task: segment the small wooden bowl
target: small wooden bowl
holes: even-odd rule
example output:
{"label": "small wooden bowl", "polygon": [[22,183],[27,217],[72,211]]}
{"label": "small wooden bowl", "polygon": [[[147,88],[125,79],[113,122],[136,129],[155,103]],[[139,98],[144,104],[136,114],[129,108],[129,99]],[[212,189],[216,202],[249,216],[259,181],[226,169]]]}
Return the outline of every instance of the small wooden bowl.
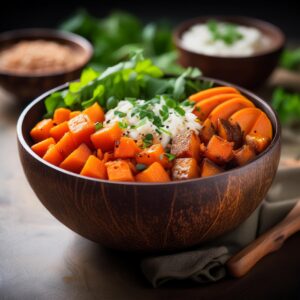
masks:
{"label": "small wooden bowl", "polygon": [[[223,234],[236,227],[250,215],[264,198],[273,180],[278,166],[280,155],[280,126],[277,116],[267,103],[252,93],[241,88],[237,88],[267,114],[272,123],[274,134],[273,140],[266,150],[253,161],[248,164],[211,177],[166,183],[132,183],[112,182],[84,177],[61,169],[48,163],[35,154],[30,147],[32,143],[29,133],[30,129],[40,120],[45,112],[44,100],[49,94],[67,87],[67,83],[41,96],[28,105],[19,118],[17,126],[17,130],[19,153],[26,176],[31,186],[42,203],[56,218],[72,230],[85,237],[111,248],[127,251],[154,252],[178,250],[190,247]],[[202,79],[212,81],[217,85],[228,85],[227,83],[207,78]]]}
{"label": "small wooden bowl", "polygon": [[35,40],[40,39],[58,42],[61,44],[67,45],[81,52],[83,57],[82,63],[75,66],[71,69],[56,72],[40,74],[19,74],[15,72],[11,72],[0,70],[0,84],[5,90],[14,95],[17,101],[21,103],[27,103],[44,92],[59,85],[79,78],[81,72],[91,58],[93,53],[92,45],[84,38],[76,34],[49,29],[24,29],[5,32],[0,34],[0,50],[8,47],[22,40]]}
{"label": "small wooden bowl", "polygon": [[[263,84],[271,74],[277,64],[285,43],[285,36],[279,28],[267,22],[253,18],[238,16],[204,16],[183,22],[174,30],[173,36],[174,42],[179,52],[179,62],[182,66],[186,67],[190,66],[199,68],[205,76],[213,77],[232,82],[241,86],[249,88],[257,87]],[[182,45],[181,38],[184,32],[194,25],[204,23],[212,19],[256,28],[270,39],[270,45],[265,49],[250,56],[231,57],[217,56],[196,53],[186,49]]]}

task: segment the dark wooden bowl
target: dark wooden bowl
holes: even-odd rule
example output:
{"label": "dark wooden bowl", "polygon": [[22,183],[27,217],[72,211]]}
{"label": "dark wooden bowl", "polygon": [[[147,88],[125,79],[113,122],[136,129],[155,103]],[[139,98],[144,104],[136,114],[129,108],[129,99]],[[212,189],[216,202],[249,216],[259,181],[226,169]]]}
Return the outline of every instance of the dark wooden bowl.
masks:
{"label": "dark wooden bowl", "polygon": [[[26,176],[31,186],[42,203],[58,220],[77,233],[87,238],[112,248],[127,251],[153,252],[177,250],[187,248],[218,236],[236,227],[252,213],[265,196],[274,178],[278,165],[280,154],[280,125],[276,115],[270,106],[264,101],[252,93],[240,88],[242,92],[267,114],[273,125],[274,137],[268,148],[253,161],[244,166],[230,170],[215,176],[176,182],[164,183],[123,183],[92,179],[77,175],[54,166],[41,159],[29,148],[32,143],[29,132],[35,123],[41,119],[45,111],[43,102],[46,96],[53,92],[68,87],[67,83],[41,96],[32,102],[23,112],[19,118],[17,126],[19,153]],[[227,85],[227,83],[211,79],[203,78],[207,80],[211,80],[218,85]]]}
{"label": "dark wooden bowl", "polygon": [[24,29],[5,32],[0,34],[0,50],[4,49],[22,40],[33,40],[40,39],[58,42],[62,44],[67,45],[81,52],[83,57],[82,63],[71,69],[51,73],[39,74],[20,74],[13,72],[4,71],[0,69],[0,84],[5,90],[14,95],[17,101],[21,103],[28,103],[38,96],[52,88],[56,87],[66,82],[72,81],[80,77],[81,72],[91,58],[93,53],[93,49],[91,44],[87,40],[80,36],[72,33],[65,32],[49,29],[39,29],[35,28],[33,29]]}
{"label": "dark wooden bowl", "polygon": [[[183,22],[174,31],[173,36],[174,42],[179,52],[179,63],[185,67],[190,66],[197,67],[202,71],[205,76],[213,77],[232,82],[241,86],[249,88],[257,87],[263,84],[271,74],[277,64],[285,43],[285,36],[279,28],[267,22],[252,18],[239,16],[204,16]],[[257,28],[259,30],[270,39],[270,46],[259,52],[254,55],[245,57],[225,57],[201,54],[190,51],[183,47],[181,41],[182,34],[195,24],[204,23],[211,19],[215,19],[221,21]]]}

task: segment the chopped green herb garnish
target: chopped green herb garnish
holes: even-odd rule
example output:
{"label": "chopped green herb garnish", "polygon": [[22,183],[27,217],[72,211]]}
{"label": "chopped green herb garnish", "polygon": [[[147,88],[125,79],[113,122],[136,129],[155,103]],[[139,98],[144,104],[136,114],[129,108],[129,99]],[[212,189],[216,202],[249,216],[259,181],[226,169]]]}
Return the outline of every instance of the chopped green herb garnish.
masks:
{"label": "chopped green herb garnish", "polygon": [[207,22],[207,26],[212,36],[213,40],[222,40],[225,44],[230,45],[234,44],[234,43],[243,38],[243,36],[238,30],[236,25],[229,23],[224,23],[223,26],[220,26],[220,22],[219,24],[216,20],[210,20]]}
{"label": "chopped green herb garnish", "polygon": [[95,124],[95,130],[97,131],[103,128],[103,123],[98,122],[96,123]]}
{"label": "chopped green herb garnish", "polygon": [[177,157],[176,156],[170,153],[165,153],[164,156],[166,156],[170,162],[171,161],[173,160]]}
{"label": "chopped green herb garnish", "polygon": [[181,103],[182,106],[189,107],[189,106],[192,107],[195,105],[195,102],[191,101],[188,99],[184,101]]}
{"label": "chopped green herb garnish", "polygon": [[114,115],[116,115],[120,117],[121,118],[125,117],[127,114],[123,112],[119,111],[114,111]]}
{"label": "chopped green herb garnish", "polygon": [[147,165],[143,164],[136,164],[136,168],[138,171],[142,171],[146,169],[147,167]]}
{"label": "chopped green herb garnish", "polygon": [[172,136],[171,132],[161,127],[159,129],[160,131],[165,133],[166,134],[170,136]]}
{"label": "chopped green herb garnish", "polygon": [[145,138],[143,140],[143,147],[146,148],[150,147],[153,143],[153,135],[149,133],[150,134],[146,134]]}
{"label": "chopped green herb garnish", "polygon": [[119,121],[118,124],[121,129],[126,129],[128,126],[128,124],[124,121]]}
{"label": "chopped green herb garnish", "polygon": [[184,116],[185,114],[185,110],[183,109],[179,106],[178,105],[175,109],[175,110],[179,115]]}

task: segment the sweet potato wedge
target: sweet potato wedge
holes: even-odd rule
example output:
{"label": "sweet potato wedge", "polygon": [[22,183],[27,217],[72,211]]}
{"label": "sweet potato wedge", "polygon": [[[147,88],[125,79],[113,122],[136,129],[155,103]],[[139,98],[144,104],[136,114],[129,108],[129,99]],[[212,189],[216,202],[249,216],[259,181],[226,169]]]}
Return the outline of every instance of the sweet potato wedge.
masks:
{"label": "sweet potato wedge", "polygon": [[141,182],[166,182],[170,181],[170,178],[168,174],[160,163],[156,162],[153,162],[148,168],[141,172],[136,175],[136,181]]}
{"label": "sweet potato wedge", "polygon": [[60,167],[66,170],[76,173],[80,173],[91,153],[90,149],[83,143],[68,156],[60,165]]}
{"label": "sweet potato wedge", "polygon": [[94,123],[99,122],[103,122],[105,118],[104,116],[104,112],[100,105],[97,102],[92,105],[84,110],[83,113],[88,115],[89,117]]}
{"label": "sweet potato wedge", "polygon": [[251,135],[255,135],[259,136],[264,137],[268,140],[271,140],[273,135],[271,122],[265,113],[261,111],[261,113],[260,115],[255,122],[249,133]]}
{"label": "sweet potato wedge", "polygon": [[200,176],[202,177],[206,177],[215,175],[223,172],[224,170],[218,166],[210,160],[206,158],[204,158],[201,164],[200,169]]}
{"label": "sweet potato wedge", "polygon": [[107,177],[107,173],[105,165],[105,163],[93,155],[90,155],[84,165],[80,173],[81,175],[99,179],[106,179]]}
{"label": "sweet potato wedge", "polygon": [[261,114],[261,110],[255,107],[249,107],[240,110],[231,115],[229,119],[232,124],[239,124],[244,136],[248,134],[253,126],[255,122]]}
{"label": "sweet potato wedge", "polygon": [[233,143],[227,141],[216,135],[214,135],[210,140],[207,146],[207,148],[204,155],[212,161],[219,165],[222,165],[226,163],[232,159],[233,155]]}
{"label": "sweet potato wedge", "polygon": [[196,104],[194,108],[193,113],[202,121],[204,121],[208,116],[212,110],[220,104],[231,99],[233,99],[237,97],[237,93],[230,93],[226,94],[223,94],[215,95],[211,97],[201,101],[197,103]]}
{"label": "sweet potato wedge", "polygon": [[103,152],[110,151],[114,150],[115,142],[119,140],[121,140],[120,139],[122,135],[122,131],[118,125],[118,123],[116,123],[112,125],[113,126],[103,128],[97,131],[93,134],[91,136],[91,140],[93,144],[96,149],[100,148]]}
{"label": "sweet potato wedge", "polygon": [[245,144],[244,146],[239,149],[235,151],[234,152],[234,157],[233,159],[235,163],[239,166],[245,165],[246,164],[250,161],[254,159],[256,155],[255,152],[249,145]]}
{"label": "sweet potato wedge", "polygon": [[243,143],[243,137],[242,132],[240,128],[238,123],[234,124],[231,124],[228,120],[222,119],[218,119],[218,135],[222,138],[230,142],[233,142],[234,144],[234,149],[237,149],[241,147]]}
{"label": "sweet potato wedge", "polygon": [[54,112],[53,118],[53,122],[56,124],[60,124],[64,122],[69,120],[70,116],[71,110],[66,108],[60,107],[62,108],[57,108]]}
{"label": "sweet potato wedge", "polygon": [[108,179],[114,181],[134,181],[134,178],[131,171],[130,167],[126,161],[124,160],[114,160],[116,161],[112,161],[105,163],[105,165],[107,168]]}
{"label": "sweet potato wedge", "polygon": [[50,137],[50,131],[51,129],[54,125],[52,119],[44,119],[36,124],[34,127],[30,132],[30,134],[32,138],[35,142],[39,142]]}
{"label": "sweet potato wedge", "polygon": [[206,145],[214,134],[216,134],[216,130],[210,119],[206,119],[202,125],[202,128],[201,128],[199,133],[200,141],[204,143]]}
{"label": "sweet potato wedge", "polygon": [[51,137],[49,138],[48,138],[31,146],[31,148],[35,153],[41,157],[43,157],[47,151],[50,145],[54,145],[55,144],[55,140]]}
{"label": "sweet potato wedge", "polygon": [[254,104],[250,101],[242,97],[238,97],[233,99],[232,99],[225,102],[219,105],[210,113],[208,117],[214,125],[216,128],[218,119],[228,119],[232,114],[241,109],[248,107],[254,107]]}
{"label": "sweet potato wedge", "polygon": [[195,133],[194,131],[185,131],[180,133],[176,136],[173,139],[170,152],[178,158],[182,158],[189,157],[196,158],[194,159],[199,160],[200,156],[200,141],[198,137]]}
{"label": "sweet potato wedge", "polygon": [[262,151],[266,149],[270,142],[270,139],[265,137],[254,135],[247,134],[245,138],[246,144],[250,146],[257,154],[262,152]]}
{"label": "sweet potato wedge", "polygon": [[198,102],[216,95],[225,94],[230,93],[239,94],[239,91],[236,89],[232,87],[226,86],[219,86],[221,87],[216,87],[201,91],[190,96],[189,99],[193,101]]}
{"label": "sweet potato wedge", "polygon": [[196,178],[199,176],[199,172],[197,163],[196,159],[192,158],[179,158],[175,159],[174,164],[172,170],[172,179],[175,180],[184,180],[189,179]]}

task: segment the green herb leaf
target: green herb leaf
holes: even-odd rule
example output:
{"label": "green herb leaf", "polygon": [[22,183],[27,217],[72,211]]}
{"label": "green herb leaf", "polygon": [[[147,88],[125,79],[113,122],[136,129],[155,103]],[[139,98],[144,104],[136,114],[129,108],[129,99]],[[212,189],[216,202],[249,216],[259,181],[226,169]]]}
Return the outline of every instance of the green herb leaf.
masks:
{"label": "green herb leaf", "polygon": [[136,164],[136,168],[138,171],[142,171],[146,169],[147,167],[147,165],[143,164]]}
{"label": "green herb leaf", "polygon": [[153,143],[153,135],[149,133],[148,135],[147,133],[143,140],[143,148],[147,148],[151,146]]}
{"label": "green herb leaf", "polygon": [[119,117],[122,118],[128,115],[124,112],[119,111],[115,110],[114,112],[114,116],[115,115]]}
{"label": "green herb leaf", "polygon": [[96,123],[95,124],[95,131],[97,131],[103,128],[103,123],[98,122]]}
{"label": "green herb leaf", "polygon": [[171,161],[173,160],[177,157],[176,156],[170,153],[165,153],[164,156],[166,156],[170,162]]}

